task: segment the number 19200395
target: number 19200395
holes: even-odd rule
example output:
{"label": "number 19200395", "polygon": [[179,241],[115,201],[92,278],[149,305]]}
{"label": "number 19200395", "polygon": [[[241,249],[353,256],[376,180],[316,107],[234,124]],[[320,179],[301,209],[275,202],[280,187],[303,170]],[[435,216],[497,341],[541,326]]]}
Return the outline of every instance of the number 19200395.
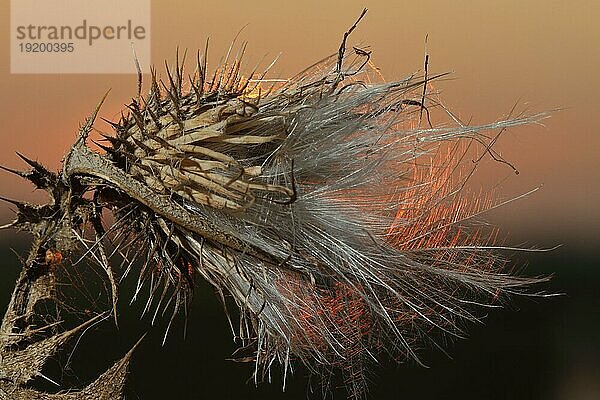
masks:
{"label": "number 19200395", "polygon": [[22,53],[63,53],[67,52],[70,53],[75,50],[74,43],[70,42],[56,42],[52,43],[50,42],[46,43],[30,42],[26,42],[24,43],[19,43],[19,48]]}

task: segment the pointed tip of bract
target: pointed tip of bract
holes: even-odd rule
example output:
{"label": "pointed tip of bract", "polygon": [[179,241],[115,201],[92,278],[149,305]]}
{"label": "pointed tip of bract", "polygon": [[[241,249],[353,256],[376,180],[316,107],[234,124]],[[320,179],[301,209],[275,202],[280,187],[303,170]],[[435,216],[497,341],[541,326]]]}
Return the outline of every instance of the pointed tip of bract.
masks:
{"label": "pointed tip of bract", "polygon": [[29,165],[34,168],[38,170],[46,170],[40,163],[34,160],[30,159],[17,151],[18,152],[15,152],[19,158],[20,158]]}
{"label": "pointed tip of bract", "polygon": [[45,189],[43,190],[54,189],[56,186],[56,181],[57,177],[56,174],[50,171],[37,161],[31,159],[16,151],[17,156],[23,160],[23,161],[34,169],[27,171],[20,171],[5,167],[0,166],[1,169],[19,176],[28,180],[32,183],[39,189]]}
{"label": "pointed tip of bract", "polygon": [[0,164],[0,169],[1,169],[10,173],[17,175],[21,175],[25,172],[21,171],[20,171],[1,165]]}
{"label": "pointed tip of bract", "polygon": [[15,170],[11,168],[0,165],[0,169],[15,175],[22,177],[26,177],[26,172],[22,171]]}
{"label": "pointed tip of bract", "polygon": [[100,144],[98,141],[92,140],[93,143],[101,149],[107,153],[110,153],[114,151],[115,150],[111,147]]}
{"label": "pointed tip of bract", "polygon": [[17,210],[13,210],[16,214],[17,218],[12,222],[8,224],[1,226],[0,229],[7,229],[13,227],[19,227],[25,222],[38,219],[37,214],[37,207],[27,202],[23,202],[0,196],[0,200],[13,205],[17,207]]}
{"label": "pointed tip of bract", "polygon": [[92,126],[96,119],[100,109],[108,96],[111,90],[112,89],[108,89],[96,106],[90,115],[86,120],[85,124],[80,128],[79,137],[76,144],[80,144],[86,140],[92,128]]}
{"label": "pointed tip of bract", "polygon": [[143,341],[148,334],[148,332],[145,332],[132,347],[127,354],[129,356],[131,356]]}

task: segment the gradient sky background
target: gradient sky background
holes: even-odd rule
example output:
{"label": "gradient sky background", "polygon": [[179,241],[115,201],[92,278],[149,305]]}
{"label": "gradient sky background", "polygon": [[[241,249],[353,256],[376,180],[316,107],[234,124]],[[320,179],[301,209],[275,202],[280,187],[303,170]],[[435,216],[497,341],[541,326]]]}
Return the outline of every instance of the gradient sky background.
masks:
{"label": "gradient sky background", "polygon": [[[517,177],[507,166],[490,162],[480,170],[473,184],[488,187],[498,185],[501,198],[509,198],[543,185],[535,194],[487,215],[489,220],[507,234],[509,243],[548,248],[561,243],[563,247],[549,255],[533,255],[533,273],[557,273],[556,287],[570,296],[531,307],[529,312],[501,314],[487,323],[492,329],[473,330],[472,340],[455,350],[456,360],[447,364],[448,380],[439,390],[459,384],[479,385],[485,394],[490,382],[473,380],[464,373],[482,371],[511,350],[524,354],[516,368],[510,355],[497,374],[516,373],[511,382],[522,382],[522,397],[530,399],[540,386],[556,391],[555,399],[594,399],[600,393],[597,338],[599,328],[596,260],[600,241],[600,121],[600,1],[515,0],[505,1],[299,1],[152,1],[152,59],[161,71],[165,59],[173,61],[176,46],[195,52],[211,35],[211,66],[216,65],[237,32],[247,24],[240,38],[249,41],[247,64],[250,68],[264,56],[267,63],[282,52],[273,75],[287,77],[338,49],[342,35],[366,6],[370,11],[350,39],[349,45],[371,46],[374,61],[388,80],[400,79],[423,67],[425,35],[429,35],[430,73],[452,71],[452,79],[435,84],[447,106],[463,119],[483,124],[504,117],[518,100],[518,108],[534,112],[561,108],[541,125],[512,129],[502,136],[496,148],[521,171]],[[36,159],[56,170],[62,157],[76,137],[78,127],[108,88],[112,89],[100,115],[112,119],[136,93],[136,78],[132,75],[11,75],[9,59],[9,0],[0,1],[0,164],[14,168],[22,167],[15,150]],[[34,193],[28,184],[8,174],[0,173],[0,196],[44,202],[43,193]],[[175,342],[169,350],[175,366],[201,346],[186,347]],[[430,372],[404,370],[408,384],[439,378],[438,368]],[[226,350],[215,346],[213,364],[207,363],[205,374],[232,370],[216,368]],[[138,381],[161,390],[161,375],[151,378],[146,370]],[[229,344],[230,340],[220,329],[195,335],[199,341],[219,336]],[[0,204],[0,225],[13,217],[9,205]],[[204,382],[218,384],[216,376],[205,375]],[[494,398],[472,391],[472,398]],[[0,232],[0,239],[6,241],[12,232]],[[8,282],[4,293],[10,292],[14,276]],[[489,340],[497,340],[497,347],[488,347]],[[182,372],[168,379],[185,379]],[[397,375],[391,375],[391,384],[398,383]],[[208,296],[199,290],[201,303]],[[593,254],[582,263],[584,253]],[[213,311],[222,318],[217,305]],[[544,368],[555,368],[546,374]]]}
{"label": "gradient sky background", "polygon": [[[264,56],[269,60],[282,53],[275,69],[275,76],[287,77],[338,48],[342,34],[366,5],[370,11],[351,38],[350,44],[371,45],[374,60],[386,79],[399,79],[423,67],[425,36],[429,34],[430,72],[453,71],[452,80],[435,84],[448,106],[465,120],[482,123],[502,118],[518,100],[520,109],[538,111],[562,108],[543,125],[513,129],[503,136],[496,148],[522,172],[516,177],[507,167],[497,164],[477,177],[487,187],[500,183],[502,196],[508,198],[544,184],[542,191],[487,216],[511,236],[511,242],[550,246],[561,243],[583,248],[593,248],[600,225],[600,163],[600,136],[597,123],[600,106],[600,50],[597,39],[600,35],[600,3],[593,1],[568,2],[551,0],[509,1],[310,1],[296,2],[264,1],[240,2],[174,0],[152,3],[152,56],[154,64],[161,68],[165,59],[172,61],[176,45],[193,51],[202,47],[207,36],[211,36],[212,66],[216,64],[236,33],[247,24],[241,38],[249,40],[248,67]],[[0,49],[0,164],[12,167],[21,166],[14,150],[25,153],[53,168],[58,168],[62,156],[74,139],[78,126],[108,88],[113,89],[100,115],[113,118],[136,92],[136,78],[131,75],[11,75],[9,68],[9,1],[2,0],[0,11],[1,40]],[[1,194],[21,199],[42,199],[41,194],[32,193],[31,188],[14,177],[0,174]],[[4,204],[0,209],[1,221],[9,220],[12,212]]]}

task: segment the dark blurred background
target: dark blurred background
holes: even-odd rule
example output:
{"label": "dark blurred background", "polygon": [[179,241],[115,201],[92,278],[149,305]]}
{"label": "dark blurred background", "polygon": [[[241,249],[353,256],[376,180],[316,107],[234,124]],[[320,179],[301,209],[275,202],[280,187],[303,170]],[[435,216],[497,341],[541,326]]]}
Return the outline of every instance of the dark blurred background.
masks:
{"label": "dark blurred background", "polygon": [[[501,165],[490,163],[481,167],[471,184],[475,187],[496,187],[501,198],[510,198],[543,184],[543,190],[485,216],[509,238],[508,243],[541,248],[562,247],[547,253],[515,254],[510,257],[530,275],[553,275],[545,290],[564,296],[516,299],[506,309],[493,311],[480,324],[471,326],[468,339],[447,344],[449,357],[434,350],[423,350],[428,369],[409,363],[396,366],[387,362],[372,372],[372,398],[465,399],[600,399],[600,346],[596,338],[600,325],[600,300],[596,286],[600,284],[600,202],[600,139],[597,114],[600,107],[600,51],[596,41],[600,34],[600,3],[589,1],[430,1],[408,2],[377,1],[231,2],[177,0],[168,2],[153,1],[152,38],[153,63],[160,67],[165,59],[173,60],[176,45],[196,51],[210,34],[214,67],[236,33],[248,23],[241,36],[249,41],[248,69],[264,57],[266,63],[283,52],[272,75],[286,78],[324,56],[337,51],[342,34],[365,6],[370,8],[366,18],[350,38],[350,44],[370,45],[374,61],[386,79],[399,79],[422,68],[427,34],[431,72],[453,71],[452,80],[434,83],[446,105],[463,119],[481,123],[503,118],[517,101],[517,109],[533,111],[561,109],[542,125],[513,129],[501,138],[496,148],[521,171],[518,177]],[[273,385],[246,383],[252,366],[226,361],[236,347],[221,307],[207,284],[197,288],[186,337],[183,341],[181,324],[174,326],[165,347],[160,347],[165,321],[154,327],[133,360],[129,398],[140,399],[225,397],[230,398],[306,398],[306,371],[296,370],[282,396],[280,379],[275,375]],[[4,38],[0,45],[0,164],[15,168],[21,165],[13,151],[20,151],[56,170],[64,153],[74,139],[79,124],[109,87],[113,89],[100,114],[112,119],[137,91],[134,75],[10,75],[8,45],[9,1],[1,0],[0,21]],[[149,320],[139,320],[141,305],[123,306],[119,333],[107,322],[83,337],[70,362],[79,379],[68,371],[61,375],[66,359],[58,357],[47,373],[60,382],[84,384],[121,355],[149,328]],[[0,231],[0,308],[4,310],[19,270],[17,254],[24,254],[28,245],[24,236]],[[32,201],[45,201],[44,196],[10,175],[0,174],[1,195]],[[1,205],[0,223],[12,218],[9,206]],[[340,399],[344,394],[334,388]]]}
{"label": "dark blurred background", "polygon": [[[517,298],[504,309],[493,310],[478,324],[473,324],[466,339],[448,340],[446,356],[437,349],[423,349],[421,356],[427,368],[411,362],[398,365],[385,360],[371,370],[371,399],[521,399],[594,400],[600,398],[600,348],[597,337],[600,326],[600,300],[597,287],[600,277],[596,255],[572,251],[564,247],[547,254],[539,254],[529,257],[528,274],[537,275],[553,273],[552,281],[542,287],[547,291],[564,295],[548,298]],[[208,285],[202,284],[197,288],[187,326],[187,335],[184,340],[182,318],[178,318],[171,329],[165,346],[161,347],[168,315],[151,328],[149,318],[139,319],[144,300],[128,307],[127,300],[133,292],[131,278],[121,292],[120,328],[117,333],[110,319],[81,337],[75,350],[70,346],[49,364],[44,374],[66,387],[82,386],[95,378],[130,348],[146,331],[150,332],[134,356],[129,383],[128,399],[161,399],[242,398],[246,399],[321,398],[319,386],[309,381],[307,371],[299,367],[292,376],[288,376],[286,391],[282,394],[282,383],[278,368],[273,368],[273,383],[256,386],[249,380],[253,369],[252,363],[236,363],[228,360],[236,348],[221,305]],[[4,310],[20,267],[14,255],[7,251],[8,235],[3,233],[1,242],[3,263],[0,284],[0,305]],[[338,379],[332,386],[333,398],[345,398]],[[10,245],[21,255],[26,249],[26,245],[11,238]],[[39,378],[35,386],[57,391],[56,387]],[[314,394],[308,391],[312,384]]]}

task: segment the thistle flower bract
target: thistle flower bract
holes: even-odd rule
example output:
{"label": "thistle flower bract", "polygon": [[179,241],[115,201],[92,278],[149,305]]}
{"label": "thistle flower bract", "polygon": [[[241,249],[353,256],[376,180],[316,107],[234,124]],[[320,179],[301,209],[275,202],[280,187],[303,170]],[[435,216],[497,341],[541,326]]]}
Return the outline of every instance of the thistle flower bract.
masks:
{"label": "thistle flower bract", "polygon": [[[429,125],[429,109],[439,104],[426,88],[441,75],[414,74],[401,81],[383,82],[373,68],[368,50],[345,47],[348,31],[338,52],[284,82],[269,83],[266,73],[243,75],[240,68],[245,44],[234,57],[231,48],[222,64],[209,75],[205,55],[198,55],[196,70],[188,79],[184,73],[185,56],[160,79],[154,69],[148,94],[132,100],[119,121],[108,121],[115,133],[104,135],[103,152],[93,151],[87,144],[100,105],[85,122],[58,175],[24,157],[33,169],[17,173],[51,194],[51,203],[40,207],[17,202],[17,218],[10,226],[30,231],[36,239],[15,292],[27,285],[28,296],[14,296],[2,325],[1,350],[2,391],[8,387],[23,398],[31,394],[22,385],[39,374],[47,359],[75,330],[37,340],[30,323],[35,303],[54,296],[55,262],[67,270],[77,254],[99,264],[106,272],[111,287],[115,318],[119,279],[132,273],[138,281],[134,297],[142,297],[142,287],[149,288],[146,310],[156,316],[170,309],[173,316],[187,309],[196,276],[211,283],[226,305],[235,303],[240,320],[235,333],[246,353],[240,357],[255,362],[254,379],[262,380],[276,361],[287,372],[294,363],[302,363],[317,374],[340,370],[352,396],[361,397],[365,390],[365,367],[384,351],[399,359],[418,359],[417,348],[443,334],[460,334],[464,321],[477,320],[477,309],[496,304],[504,294],[518,292],[535,281],[504,273],[504,263],[492,250],[494,234],[473,225],[473,217],[495,205],[489,196],[467,194],[463,188],[469,172],[461,167],[471,144],[498,159],[485,132],[535,122],[545,115],[519,116],[476,128],[458,122],[444,126]],[[120,396],[127,357],[95,382],[94,390],[113,399]],[[15,360],[11,349],[20,344],[29,361]],[[57,398],[86,398],[89,388]],[[103,208],[113,213],[110,222],[101,218]],[[118,253],[124,261],[116,266],[111,262]]]}

